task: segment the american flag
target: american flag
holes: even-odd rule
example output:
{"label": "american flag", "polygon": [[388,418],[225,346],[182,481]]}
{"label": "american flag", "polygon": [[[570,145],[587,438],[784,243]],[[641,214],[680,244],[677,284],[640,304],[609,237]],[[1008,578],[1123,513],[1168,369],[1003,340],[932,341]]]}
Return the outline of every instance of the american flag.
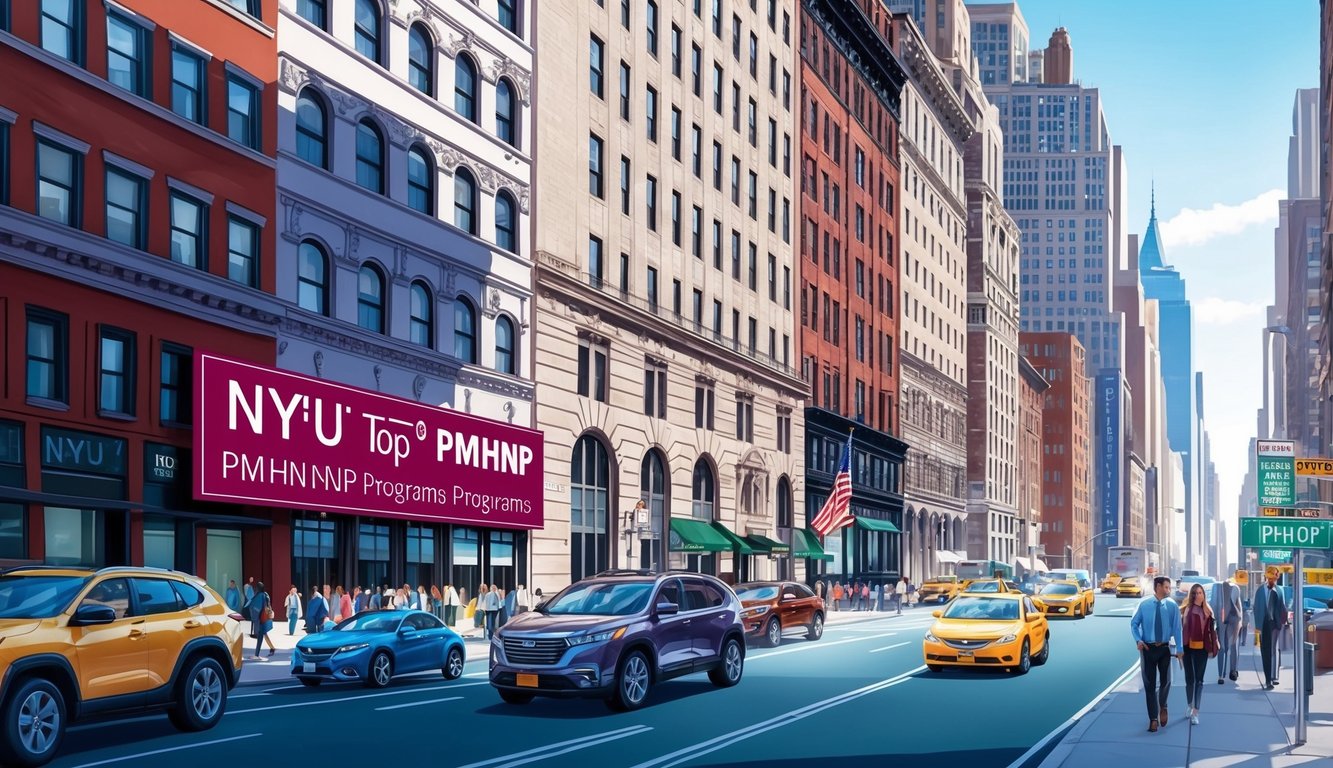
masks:
{"label": "american flag", "polygon": [[849,434],[842,456],[840,466],[834,481],[831,495],[811,524],[812,530],[822,537],[853,523],[855,518],[851,513],[849,504],[852,493],[850,474],[850,467],[852,451],[852,436]]}

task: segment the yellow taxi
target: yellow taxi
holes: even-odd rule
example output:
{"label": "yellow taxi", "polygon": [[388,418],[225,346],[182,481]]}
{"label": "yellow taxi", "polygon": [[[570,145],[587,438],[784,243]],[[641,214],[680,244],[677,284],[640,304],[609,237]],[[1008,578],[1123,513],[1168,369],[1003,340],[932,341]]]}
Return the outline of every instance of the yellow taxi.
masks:
{"label": "yellow taxi", "polygon": [[924,660],[931,672],[939,672],[946,666],[982,666],[1006,668],[1016,674],[1025,674],[1032,665],[1044,665],[1049,657],[1049,625],[1045,614],[1035,604],[1030,596],[1013,592],[989,594],[960,594],[943,609],[934,611],[936,621],[922,639]]}
{"label": "yellow taxi", "polygon": [[1076,581],[1054,581],[1044,584],[1039,593],[1044,609],[1048,616],[1068,616],[1082,618],[1092,614],[1095,597],[1093,590],[1081,587]]}
{"label": "yellow taxi", "polygon": [[1118,586],[1122,581],[1121,576],[1117,573],[1108,573],[1099,586],[1102,593],[1115,594]]}
{"label": "yellow taxi", "polygon": [[1139,579],[1135,578],[1123,579],[1117,586],[1116,591],[1117,598],[1142,598],[1144,595],[1144,591]]}
{"label": "yellow taxi", "polygon": [[918,590],[919,599],[922,603],[933,599],[943,604],[955,596],[961,587],[957,576],[939,576],[924,580]]}
{"label": "yellow taxi", "polygon": [[1029,594],[1015,582],[997,578],[983,578],[970,580],[965,582],[959,594],[1002,594],[1006,593],[1025,594],[1032,598],[1038,610],[1046,610],[1041,596]]}

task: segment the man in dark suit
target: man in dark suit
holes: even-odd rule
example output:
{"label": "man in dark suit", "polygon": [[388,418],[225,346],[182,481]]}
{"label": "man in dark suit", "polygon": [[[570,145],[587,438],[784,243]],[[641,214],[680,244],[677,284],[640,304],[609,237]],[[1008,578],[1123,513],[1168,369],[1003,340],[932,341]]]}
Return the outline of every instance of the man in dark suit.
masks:
{"label": "man in dark suit", "polygon": [[1239,588],[1229,578],[1214,586],[1212,608],[1217,625],[1220,650],[1217,655],[1218,684],[1223,684],[1225,676],[1234,682],[1238,677],[1238,641],[1241,630],[1243,610]]}
{"label": "man in dark suit", "polygon": [[311,595],[306,610],[306,629],[308,633],[317,633],[322,631],[324,623],[329,617],[329,609],[328,604],[317,587],[311,589]]}
{"label": "man in dark suit", "polygon": [[1278,681],[1281,666],[1279,644],[1281,632],[1288,622],[1288,607],[1284,595],[1276,586],[1277,571],[1268,570],[1266,586],[1260,588],[1254,597],[1253,613],[1255,626],[1260,629],[1260,650],[1265,679],[1265,689],[1271,690]]}

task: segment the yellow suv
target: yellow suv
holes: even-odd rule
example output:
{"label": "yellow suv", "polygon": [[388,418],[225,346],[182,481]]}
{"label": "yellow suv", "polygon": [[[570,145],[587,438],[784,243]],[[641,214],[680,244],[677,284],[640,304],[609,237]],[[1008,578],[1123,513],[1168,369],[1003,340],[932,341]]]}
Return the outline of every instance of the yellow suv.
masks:
{"label": "yellow suv", "polygon": [[241,670],[243,637],[239,618],[204,581],[186,574],[154,568],[114,567],[99,570],[41,566],[0,570],[0,766],[40,766],[54,758],[70,721],[108,713],[131,715],[165,708],[172,723],[184,731],[201,731],[215,726],[224,714],[228,691],[235,683]]}

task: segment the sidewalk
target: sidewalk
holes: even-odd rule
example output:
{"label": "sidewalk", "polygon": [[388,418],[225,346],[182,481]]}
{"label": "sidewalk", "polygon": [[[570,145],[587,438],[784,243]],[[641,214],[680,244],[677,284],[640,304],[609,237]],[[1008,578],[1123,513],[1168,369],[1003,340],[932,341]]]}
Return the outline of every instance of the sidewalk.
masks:
{"label": "sidewalk", "polygon": [[1239,681],[1216,684],[1216,664],[1211,659],[1206,673],[1199,725],[1191,727],[1185,702],[1183,669],[1173,660],[1168,724],[1156,733],[1147,732],[1146,706],[1141,679],[1137,667],[1125,683],[1099,702],[1077,722],[1041,764],[1041,768],[1183,768],[1188,765],[1221,768],[1228,766],[1260,767],[1328,766],[1333,758],[1333,671],[1317,671],[1309,707],[1306,745],[1294,747],[1295,731],[1292,653],[1284,652],[1279,684],[1271,692],[1262,690],[1262,663],[1251,644],[1240,649]]}

